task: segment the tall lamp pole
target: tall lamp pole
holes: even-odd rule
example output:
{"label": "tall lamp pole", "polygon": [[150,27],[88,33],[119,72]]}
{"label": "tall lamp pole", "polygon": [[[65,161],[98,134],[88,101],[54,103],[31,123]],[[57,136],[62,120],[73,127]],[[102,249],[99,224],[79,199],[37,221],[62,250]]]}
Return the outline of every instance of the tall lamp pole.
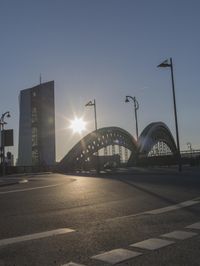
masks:
{"label": "tall lamp pole", "polygon": [[10,116],[10,112],[8,111],[6,112],[1,115],[0,122],[0,126],[1,142],[1,157],[2,171],[3,169],[2,173],[4,177],[5,173],[5,145],[4,141],[5,143],[4,129],[4,125],[7,124],[4,120],[6,116],[8,119]]}
{"label": "tall lamp pole", "polygon": [[[95,125],[96,139],[97,137],[97,118],[96,105],[96,101],[95,99],[92,101],[90,101],[86,104],[85,105],[86,107],[91,106],[95,107],[94,108],[94,119]],[[98,174],[99,172],[99,155],[97,150],[97,164],[96,168]]]}
{"label": "tall lamp pole", "polygon": [[175,123],[176,133],[176,137],[178,153],[178,158],[179,172],[183,171],[182,170],[182,166],[180,150],[179,137],[178,122],[177,115],[176,102],[175,89],[174,80],[173,65],[172,58],[170,58],[170,62],[169,63],[167,59],[156,67],[163,67],[161,68],[170,67],[171,73],[172,89],[173,96],[174,112]]}
{"label": "tall lamp pole", "polygon": [[190,156],[192,159],[192,146],[191,142],[187,142],[187,145],[190,152]]}
{"label": "tall lamp pole", "polygon": [[138,141],[138,135],[139,137],[138,130],[138,122],[137,115],[137,111],[139,108],[139,104],[137,100],[136,101],[136,97],[128,96],[127,95],[125,101],[126,103],[130,102],[130,99],[133,101],[134,105],[135,118],[136,126],[136,136]]}

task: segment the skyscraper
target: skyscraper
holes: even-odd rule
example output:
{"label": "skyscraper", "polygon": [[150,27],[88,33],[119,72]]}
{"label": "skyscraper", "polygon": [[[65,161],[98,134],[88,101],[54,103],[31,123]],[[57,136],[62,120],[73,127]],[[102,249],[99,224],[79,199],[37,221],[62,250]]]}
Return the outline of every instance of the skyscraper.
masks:
{"label": "skyscraper", "polygon": [[54,80],[49,82],[43,83],[31,88],[20,91],[19,101],[20,109],[19,132],[18,160],[18,165],[24,165],[22,166],[33,165],[53,165],[55,162],[55,117],[54,94]]}

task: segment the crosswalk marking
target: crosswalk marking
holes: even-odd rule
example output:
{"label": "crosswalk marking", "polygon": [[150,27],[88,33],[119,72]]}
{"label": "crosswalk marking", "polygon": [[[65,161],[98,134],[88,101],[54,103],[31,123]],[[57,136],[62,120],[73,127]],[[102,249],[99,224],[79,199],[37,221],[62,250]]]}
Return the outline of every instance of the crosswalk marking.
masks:
{"label": "crosswalk marking", "polygon": [[67,233],[74,232],[75,230],[67,228],[60,228],[62,229],[58,229],[44,232],[32,234],[20,236],[11,238],[3,239],[0,240],[0,246],[3,246],[16,243],[27,241],[39,239],[49,237]]}
{"label": "crosswalk marking", "polygon": [[200,222],[198,222],[193,224],[192,224],[186,227],[186,228],[193,229],[200,229]]}
{"label": "crosswalk marking", "polygon": [[[197,233],[185,231],[177,231],[179,230],[164,234],[160,236],[162,238],[151,238],[135,243],[131,244],[130,247],[136,248],[153,251],[165,247],[175,244],[175,240],[182,240],[190,238],[194,236],[199,235]],[[98,260],[112,265],[124,262],[125,261],[132,259],[136,257],[144,254],[145,253],[130,250],[121,248],[117,249],[111,250],[110,251],[93,256],[90,258],[93,259]],[[198,223],[195,223],[185,227],[185,228],[190,229],[200,229],[200,222],[196,222]],[[66,264],[61,265],[64,266],[85,266],[85,265],[72,262],[70,262]],[[169,238],[169,240],[163,239],[162,240],[163,236],[165,238]]]}
{"label": "crosswalk marking", "polygon": [[193,232],[179,231],[174,231],[166,234],[160,235],[163,237],[170,238],[174,239],[181,240],[187,239],[197,235],[199,234]]}
{"label": "crosswalk marking", "polygon": [[154,250],[159,249],[166,246],[173,244],[174,244],[174,241],[165,240],[157,238],[152,238],[139,242],[129,245],[132,247],[134,247],[150,250]]}
{"label": "crosswalk marking", "polygon": [[143,253],[128,250],[126,249],[116,249],[109,251],[92,257],[92,259],[100,260],[101,261],[112,264],[120,263],[127,260],[131,259],[142,254]]}

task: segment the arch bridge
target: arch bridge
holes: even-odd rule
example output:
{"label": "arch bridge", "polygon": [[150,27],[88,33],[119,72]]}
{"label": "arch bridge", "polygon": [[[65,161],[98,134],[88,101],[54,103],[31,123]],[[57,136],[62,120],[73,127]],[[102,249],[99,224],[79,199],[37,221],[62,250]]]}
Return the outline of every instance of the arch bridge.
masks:
{"label": "arch bridge", "polygon": [[[90,133],[78,142],[68,153],[61,161],[59,165],[61,168],[66,170],[71,169],[82,169],[88,166],[90,167],[95,164],[94,160],[95,161],[97,157],[97,153],[100,160],[102,156],[101,153],[103,153],[105,157],[109,158],[111,161],[111,157],[117,154],[116,149],[118,145],[118,152],[119,156],[122,155],[122,149],[123,147],[127,157],[128,157],[128,149],[132,155],[137,153],[137,143],[132,135],[123,129],[116,127],[104,127],[106,128],[101,128],[96,131]],[[111,154],[108,149],[108,148],[111,148]]]}
{"label": "arch bridge", "polygon": [[105,166],[109,162],[120,164],[119,163],[125,160],[130,165],[135,164],[137,160],[151,156],[170,155],[177,155],[177,148],[173,137],[168,127],[163,122],[155,122],[148,125],[142,132],[137,142],[130,133],[119,127],[104,127],[90,133],[78,142],[59,163],[59,168],[65,171],[80,169],[88,169],[95,168],[98,159],[98,165]]}

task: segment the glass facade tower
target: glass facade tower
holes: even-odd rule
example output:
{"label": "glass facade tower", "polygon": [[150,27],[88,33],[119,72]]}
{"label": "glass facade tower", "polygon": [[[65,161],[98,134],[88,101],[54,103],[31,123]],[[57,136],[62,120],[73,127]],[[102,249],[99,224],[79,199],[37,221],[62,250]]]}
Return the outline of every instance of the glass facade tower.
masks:
{"label": "glass facade tower", "polygon": [[55,115],[54,92],[54,81],[50,81],[28,89],[22,90],[20,93],[19,101],[20,109],[19,134],[18,159],[18,165],[28,166],[29,165],[53,165],[55,162]]}

